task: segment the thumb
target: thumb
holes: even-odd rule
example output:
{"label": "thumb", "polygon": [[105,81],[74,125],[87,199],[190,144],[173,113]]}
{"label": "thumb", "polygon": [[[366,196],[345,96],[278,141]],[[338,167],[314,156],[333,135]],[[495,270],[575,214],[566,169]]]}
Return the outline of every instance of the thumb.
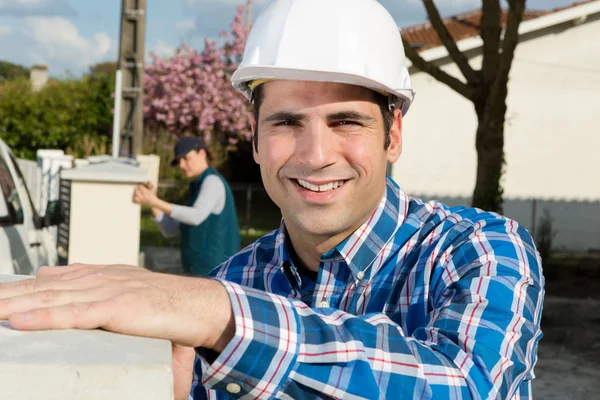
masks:
{"label": "thumb", "polygon": [[190,394],[193,378],[194,363],[196,358],[196,353],[194,348],[173,344],[172,345],[172,359],[174,379],[174,400],[186,400]]}

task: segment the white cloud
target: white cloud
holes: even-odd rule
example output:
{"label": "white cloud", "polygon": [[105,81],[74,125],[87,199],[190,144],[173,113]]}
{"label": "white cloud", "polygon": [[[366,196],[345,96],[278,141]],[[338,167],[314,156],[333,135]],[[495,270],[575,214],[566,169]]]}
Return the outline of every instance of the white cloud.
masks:
{"label": "white cloud", "polygon": [[168,44],[164,41],[163,40],[159,40],[156,44],[151,50],[153,53],[162,58],[168,58],[172,57],[175,53],[176,52],[176,48],[175,47]]}
{"label": "white cloud", "polygon": [[49,64],[66,64],[79,69],[103,60],[109,53],[113,47],[113,43],[107,33],[102,32],[94,34],[90,39],[82,36],[72,22],[62,17],[27,17],[21,31],[24,37],[30,38],[34,45],[32,49],[28,49],[32,59],[42,60]]}
{"label": "white cloud", "polygon": [[13,32],[13,28],[9,26],[0,26],[0,37],[3,37],[8,35]]}
{"label": "white cloud", "polygon": [[176,22],[175,25],[176,29],[177,29],[184,32],[192,31],[196,29],[196,24],[194,19],[187,19],[189,20],[184,20]]}
{"label": "white cloud", "polygon": [[[216,0],[218,1],[212,0],[184,0],[184,5],[188,7],[194,7],[202,5],[215,5],[215,3],[220,4],[218,5],[233,6],[246,5],[247,1],[245,0]],[[267,3],[272,0],[252,0],[253,5],[259,5]]]}
{"label": "white cloud", "polygon": [[0,0],[0,15],[4,15],[20,17],[33,16],[71,16],[75,15],[74,9],[68,4],[68,0]]}

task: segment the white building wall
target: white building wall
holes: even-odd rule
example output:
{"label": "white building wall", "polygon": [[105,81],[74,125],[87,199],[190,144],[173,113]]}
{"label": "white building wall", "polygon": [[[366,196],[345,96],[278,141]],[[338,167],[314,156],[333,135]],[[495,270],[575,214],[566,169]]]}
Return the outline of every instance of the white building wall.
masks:
{"label": "white building wall", "polygon": [[[576,249],[600,248],[600,46],[596,39],[600,37],[600,19],[558,32],[549,34],[521,43],[517,48],[509,85],[507,121],[505,127],[505,141],[506,169],[503,182],[505,199],[546,199],[558,204],[554,213],[558,230],[572,232],[562,243],[557,236],[559,247]],[[472,104],[444,85],[423,73],[417,73],[412,76],[413,85],[417,93],[415,101],[404,121],[404,151],[399,161],[393,166],[392,175],[408,193],[427,198],[454,197],[469,199],[474,187],[476,167],[475,134],[477,123]],[[531,220],[524,222],[526,211],[507,207],[505,213],[527,226]],[[582,203],[589,214],[587,218],[578,218],[576,227],[574,215],[579,215]],[[453,64],[444,69],[457,77],[461,74]],[[481,57],[471,60],[474,67],[479,68]]]}

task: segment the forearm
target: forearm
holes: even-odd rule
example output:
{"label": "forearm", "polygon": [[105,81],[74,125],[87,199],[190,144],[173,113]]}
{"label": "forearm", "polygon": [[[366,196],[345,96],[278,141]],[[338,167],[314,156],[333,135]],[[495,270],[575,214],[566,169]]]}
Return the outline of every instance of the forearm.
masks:
{"label": "forearm", "polygon": [[154,217],[156,217],[160,216],[160,212],[170,216],[172,212],[172,204],[161,199],[157,197],[152,203],[150,206],[151,206]]}
{"label": "forearm", "polygon": [[155,218],[156,219],[161,217],[164,213],[163,211],[158,208],[155,207],[151,207],[151,211],[154,219]]}
{"label": "forearm", "polygon": [[191,206],[172,205],[170,216],[180,222],[192,226],[198,226],[203,222],[213,213],[218,214],[222,212],[225,202],[225,188],[223,182],[217,177],[213,175],[208,177],[203,184],[199,194],[193,205]]}

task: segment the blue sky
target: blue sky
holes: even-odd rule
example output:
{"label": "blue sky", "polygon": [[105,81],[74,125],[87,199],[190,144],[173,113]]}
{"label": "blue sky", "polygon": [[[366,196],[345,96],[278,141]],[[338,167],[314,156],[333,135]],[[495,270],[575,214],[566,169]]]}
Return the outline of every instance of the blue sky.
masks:
{"label": "blue sky", "polygon": [[[118,50],[119,18],[122,0],[0,0],[0,59],[28,66],[41,63],[49,66],[51,76],[62,76],[68,71],[75,74],[87,71],[89,65],[103,61],[114,61]],[[148,0],[146,50],[168,57],[183,41],[202,49],[205,37],[215,37],[231,23],[237,5],[245,4],[245,0]],[[425,14],[421,0],[379,0],[395,18],[399,26],[409,26],[425,21]],[[437,5],[445,16],[481,7],[481,0],[437,0]],[[573,3],[575,0],[527,0],[528,8],[549,9]],[[254,0],[254,17],[269,0]]]}

